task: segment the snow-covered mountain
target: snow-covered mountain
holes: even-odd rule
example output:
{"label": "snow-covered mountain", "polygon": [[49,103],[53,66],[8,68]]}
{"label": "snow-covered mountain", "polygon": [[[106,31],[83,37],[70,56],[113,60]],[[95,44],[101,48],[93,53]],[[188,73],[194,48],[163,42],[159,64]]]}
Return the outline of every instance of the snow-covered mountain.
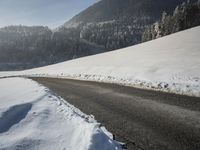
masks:
{"label": "snow-covered mountain", "polygon": [[151,89],[195,96],[200,96],[200,41],[199,37],[200,33],[200,26],[180,32],[155,40],[127,48],[115,51],[82,58],[53,65],[20,72],[1,73],[1,76],[14,75],[39,76],[62,77],[78,79],[89,80],[104,82],[110,82],[143,88],[147,88]]}

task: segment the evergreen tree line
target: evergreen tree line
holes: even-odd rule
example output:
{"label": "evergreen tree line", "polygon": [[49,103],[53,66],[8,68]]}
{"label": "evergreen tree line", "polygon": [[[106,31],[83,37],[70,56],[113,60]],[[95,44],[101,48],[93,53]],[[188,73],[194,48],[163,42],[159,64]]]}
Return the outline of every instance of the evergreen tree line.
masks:
{"label": "evergreen tree line", "polygon": [[164,11],[160,20],[156,22],[152,25],[146,28],[143,34],[142,39],[143,42],[151,40],[168,35],[173,33],[187,29],[200,25],[200,0],[197,1],[199,2],[194,3],[190,3],[189,0],[186,4],[185,2],[181,5],[177,6],[172,15],[169,15],[165,12]]}
{"label": "evergreen tree line", "polygon": [[124,18],[123,20],[119,20],[115,21],[115,20],[107,22],[94,23],[90,23],[83,26],[80,32],[80,38],[84,39],[92,43],[95,43],[104,47],[106,51],[114,50],[117,49],[122,48],[140,43],[141,41],[141,36],[143,32],[146,27],[146,24],[148,24],[152,23],[150,19],[148,17],[145,17],[141,18]]}

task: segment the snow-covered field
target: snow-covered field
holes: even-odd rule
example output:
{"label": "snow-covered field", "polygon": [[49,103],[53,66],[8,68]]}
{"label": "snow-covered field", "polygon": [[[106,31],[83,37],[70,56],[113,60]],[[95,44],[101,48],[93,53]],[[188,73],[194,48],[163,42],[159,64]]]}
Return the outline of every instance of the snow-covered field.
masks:
{"label": "snow-covered field", "polygon": [[6,78],[4,79],[0,79],[0,149],[5,150],[12,150],[16,149],[21,150],[39,150],[37,149],[46,150],[102,150],[102,149],[106,150],[121,149],[119,144],[112,140],[111,134],[103,127],[101,127],[99,123],[97,123],[93,117],[84,114],[79,110],[75,108],[59,97],[54,94],[44,87],[33,81],[29,79],[17,78]]}
{"label": "snow-covered field", "polygon": [[200,31],[200,27],[198,27],[187,30],[178,33],[145,43],[111,52],[106,53],[65,62],[53,65],[20,72],[0,73],[0,76],[15,75],[37,76],[50,77],[61,77],[85,80],[91,80],[95,81],[116,83],[134,87],[145,88],[187,95],[196,96],[200,96],[200,37],[199,39]]}

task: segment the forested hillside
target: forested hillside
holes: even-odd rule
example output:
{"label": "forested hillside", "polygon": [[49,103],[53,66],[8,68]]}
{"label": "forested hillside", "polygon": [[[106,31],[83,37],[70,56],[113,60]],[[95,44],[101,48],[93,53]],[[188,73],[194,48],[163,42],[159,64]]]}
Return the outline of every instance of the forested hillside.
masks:
{"label": "forested hillside", "polygon": [[101,52],[102,48],[83,40],[79,38],[78,39],[73,36],[74,31],[67,29],[62,32],[55,32],[51,31],[48,27],[37,27],[15,26],[8,27],[2,28],[0,30],[0,70],[24,69],[29,68],[47,65],[64,61],[79,57],[95,54]]}
{"label": "forested hillside", "polygon": [[[95,4],[73,18],[69,21],[65,23],[63,27],[68,28],[76,28],[80,33],[80,38],[84,39],[90,42],[95,43],[104,47],[106,51],[118,49],[137,44],[142,42],[142,35],[146,27],[152,24],[156,21],[160,19],[163,11],[167,12],[168,14],[172,14],[177,5],[179,5],[187,0],[168,0],[166,1],[160,0],[106,0],[102,0]],[[197,0],[192,0],[189,2],[194,2]]]}

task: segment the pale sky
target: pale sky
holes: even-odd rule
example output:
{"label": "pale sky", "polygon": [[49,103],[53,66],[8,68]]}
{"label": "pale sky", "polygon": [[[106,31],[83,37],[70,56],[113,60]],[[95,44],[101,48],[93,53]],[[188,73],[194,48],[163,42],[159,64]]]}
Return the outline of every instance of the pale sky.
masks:
{"label": "pale sky", "polygon": [[40,25],[49,26],[50,28],[54,28],[64,23],[72,17],[91,5],[97,2],[99,0],[0,0],[0,27],[11,25],[26,25],[30,26],[35,25]]}

